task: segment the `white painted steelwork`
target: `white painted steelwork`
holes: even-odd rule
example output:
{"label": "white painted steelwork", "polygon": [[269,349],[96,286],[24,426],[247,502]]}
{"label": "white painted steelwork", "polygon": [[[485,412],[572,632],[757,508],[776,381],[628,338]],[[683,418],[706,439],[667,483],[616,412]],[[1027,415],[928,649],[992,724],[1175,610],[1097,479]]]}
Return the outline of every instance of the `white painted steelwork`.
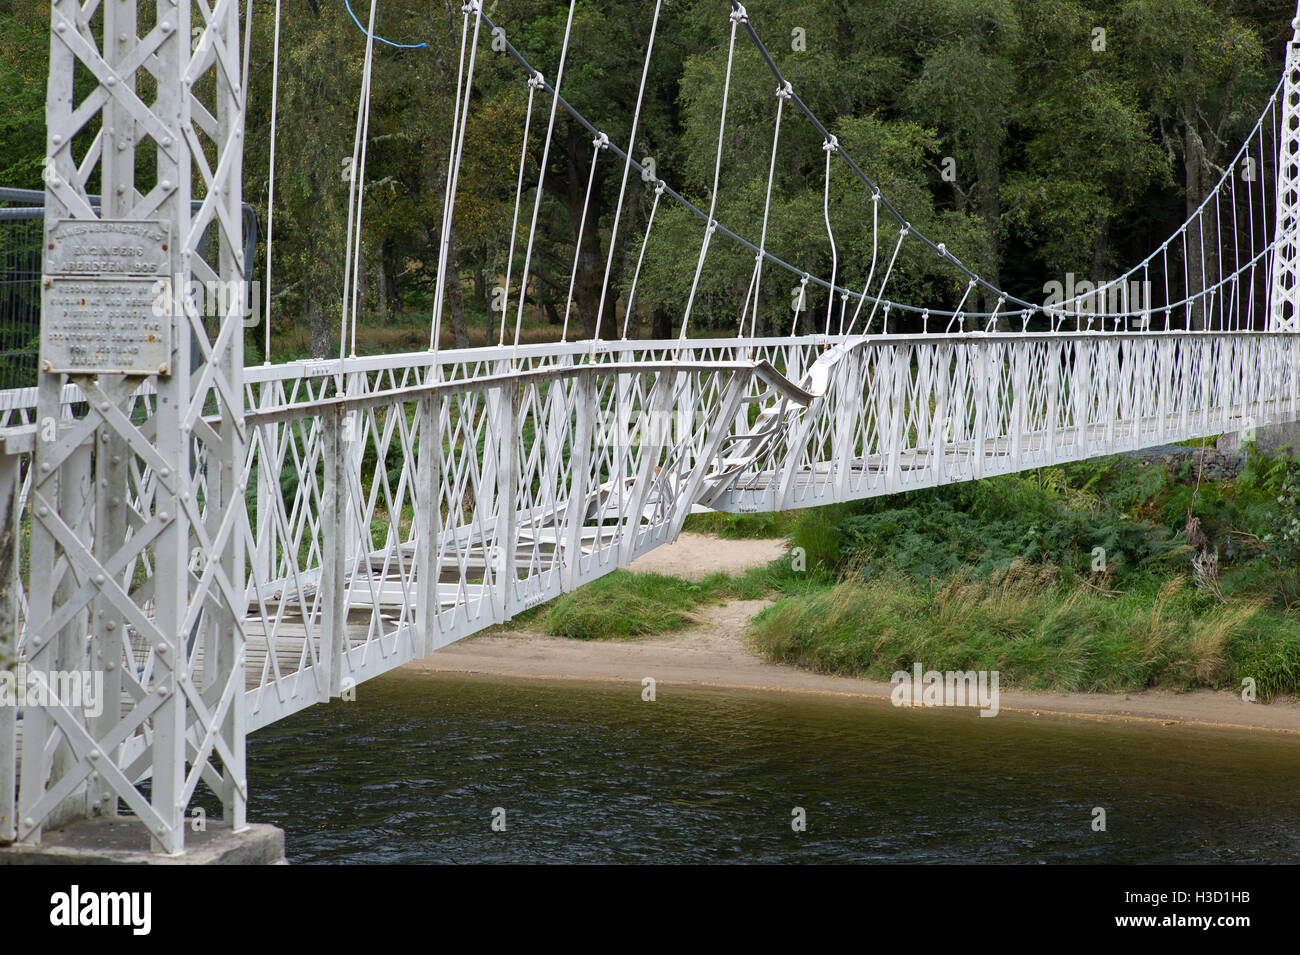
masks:
{"label": "white painted steelwork", "polygon": [[[1264,112],[1283,119],[1272,152],[1258,123],[1238,158],[1279,157],[1280,173],[1271,200],[1261,179],[1250,179],[1247,253],[1240,254],[1236,186],[1230,176],[1161,250],[1118,281],[1166,270],[1160,310],[1122,297],[1098,312],[1077,296],[1041,309],[999,294],[992,313],[963,308],[980,281],[938,243],[931,250],[960,270],[968,292],[954,311],[919,311],[934,333],[506,344],[486,348],[296,362],[243,369],[239,303],[210,326],[172,288],[171,365],[155,376],[44,374],[38,389],[0,393],[0,578],[0,664],[103,671],[113,705],[93,719],[69,704],[0,709],[0,841],[39,841],[43,828],[126,803],[165,853],[184,851],[184,812],[200,779],[218,793],[236,829],[245,823],[244,737],[248,733],[612,571],[677,535],[691,510],[768,511],[855,500],[1300,419],[1300,338],[1295,329],[1300,63],[1292,43],[1284,82]],[[50,108],[50,218],[97,219],[84,187],[96,167],[103,177],[104,217],[164,222],[170,230],[173,275],[243,282],[239,195],[244,75],[235,2],[164,0],[142,39],[133,0],[53,0]],[[865,329],[904,305],[883,295],[901,243],[925,240],[905,225],[885,242],[862,292],[804,275],[799,284],[831,291],[825,328]],[[1170,249],[1214,213],[1220,248],[1197,281],[1169,282]],[[822,130],[826,167],[849,158],[778,73],[777,134],[787,101]],[[196,255],[198,237],[215,222],[221,239],[217,269]],[[757,297],[761,267],[791,268],[768,250],[763,230],[749,289]],[[70,79],[81,63],[99,84],[74,107]],[[712,240],[746,241],[708,218],[696,280]],[[529,88],[582,119],[529,67]],[[731,38],[757,35],[737,3],[730,16]],[[466,34],[489,24],[479,2],[464,7]],[[74,159],[70,145],[102,115],[86,154]],[[159,91],[151,106],[134,95],[142,70]],[[157,169],[135,168],[144,138],[156,147]],[[873,234],[887,200],[858,172],[873,197]],[[1050,317],[1051,332],[1025,332],[1033,310]],[[1256,218],[1276,223],[1269,244],[1256,245]],[[642,167],[602,136],[592,148],[613,150],[627,169]],[[654,200],[686,201],[658,180]],[[96,47],[92,16],[100,15],[107,48]],[[1218,214],[1231,192],[1231,229]],[[1018,316],[1020,332],[992,330]],[[191,182],[203,204],[191,214]]]}

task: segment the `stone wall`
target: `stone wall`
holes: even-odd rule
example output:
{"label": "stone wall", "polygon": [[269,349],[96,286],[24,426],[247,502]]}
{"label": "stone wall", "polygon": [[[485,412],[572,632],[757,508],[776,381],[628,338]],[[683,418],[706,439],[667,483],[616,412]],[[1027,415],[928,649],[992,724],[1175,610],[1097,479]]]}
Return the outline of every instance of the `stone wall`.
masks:
{"label": "stone wall", "polygon": [[1166,445],[1130,453],[1126,456],[1138,459],[1140,465],[1161,464],[1173,475],[1177,475],[1185,463],[1191,463],[1191,474],[1193,478],[1199,465],[1202,480],[1209,482],[1227,480],[1236,477],[1244,466],[1246,459],[1244,451],[1221,451],[1213,447],[1206,448]]}

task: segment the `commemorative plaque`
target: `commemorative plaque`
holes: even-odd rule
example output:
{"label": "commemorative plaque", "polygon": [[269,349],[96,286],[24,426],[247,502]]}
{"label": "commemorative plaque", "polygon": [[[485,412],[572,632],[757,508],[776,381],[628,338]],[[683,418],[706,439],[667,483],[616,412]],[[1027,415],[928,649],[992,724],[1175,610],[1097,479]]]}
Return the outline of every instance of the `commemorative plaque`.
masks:
{"label": "commemorative plaque", "polygon": [[170,373],[171,347],[171,306],[169,230],[164,222],[145,220],[58,219],[47,231],[42,302],[41,361],[43,370],[57,373],[154,375]]}

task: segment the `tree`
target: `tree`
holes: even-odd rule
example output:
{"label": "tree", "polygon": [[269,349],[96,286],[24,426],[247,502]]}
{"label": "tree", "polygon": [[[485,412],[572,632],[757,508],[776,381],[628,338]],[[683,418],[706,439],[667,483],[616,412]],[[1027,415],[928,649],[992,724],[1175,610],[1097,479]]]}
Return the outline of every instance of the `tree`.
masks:
{"label": "tree", "polygon": [[[1186,230],[1185,259],[1187,281],[1186,296],[1194,296],[1214,282],[1218,269],[1220,219],[1213,208],[1196,215],[1219,176],[1223,175],[1223,159],[1232,154],[1257,115],[1267,87],[1262,70],[1264,59],[1260,39],[1246,24],[1205,0],[1127,0],[1117,11],[1120,31],[1119,47],[1131,76],[1149,105],[1162,145],[1182,161],[1185,209],[1188,220],[1197,215],[1197,222]],[[1207,302],[1204,298],[1190,316],[1192,327],[1208,327]]]}

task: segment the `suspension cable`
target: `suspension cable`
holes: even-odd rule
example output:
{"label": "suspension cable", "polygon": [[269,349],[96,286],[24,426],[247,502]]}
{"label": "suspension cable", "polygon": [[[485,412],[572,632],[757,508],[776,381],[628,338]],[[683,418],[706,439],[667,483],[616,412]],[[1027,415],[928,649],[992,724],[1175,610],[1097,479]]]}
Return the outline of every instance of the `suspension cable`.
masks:
{"label": "suspension cable", "polygon": [[[750,337],[754,336],[757,324],[762,266],[768,231],[772,194],[784,104],[791,94],[787,83],[776,90],[777,110],[774,126],[774,135],[765,194],[763,215],[758,252],[755,257],[755,266],[751,283],[753,298],[753,311],[751,320]],[[749,303],[749,295],[747,294],[744,310],[738,323],[738,335],[743,333],[744,319]]]}
{"label": "suspension cable", "polygon": [[573,267],[571,271],[562,328],[561,342],[567,341],[567,332],[578,268],[589,210],[590,202],[595,180],[598,159],[602,150],[607,147],[609,140],[603,132],[593,143],[594,150],[586,192],[580,218],[575,244]]}
{"label": "suspension cable", "polygon": [[867,295],[876,270],[879,246],[878,224],[879,208],[881,195],[878,189],[872,192],[872,255],[868,275],[864,284],[863,290],[849,324],[848,334],[852,334],[852,330],[855,326],[863,305],[867,299]]}
{"label": "suspension cable", "polygon": [[[910,230],[905,223],[900,230],[896,245],[882,280],[878,295],[882,294],[891,274],[902,245]],[[869,334],[870,328],[875,315],[882,301],[878,296],[864,326],[863,334]],[[887,311],[892,303],[886,302],[885,306]],[[887,335],[887,326],[883,331]]]}
{"label": "suspension cable", "polygon": [[720,173],[725,137],[726,117],[734,58],[736,36],[739,22],[748,18],[742,5],[736,4],[730,17],[731,25],[728,55],[724,84],[712,190],[706,228],[684,314],[679,338],[685,338],[704,263],[716,224],[715,216],[720,180]]}
{"label": "suspension cable", "polygon": [[442,264],[442,251],[445,246],[450,212],[451,171],[458,131],[468,35],[468,8],[462,8],[462,25],[456,87],[452,113],[451,144],[449,148],[448,169],[444,186],[444,197],[442,209],[443,220],[439,243],[439,260],[435,277],[435,292],[430,324],[430,350],[436,352],[440,346],[442,302],[445,276]]}
{"label": "suspension cable", "polygon": [[635,296],[637,286],[656,213],[662,196],[664,192],[664,182],[658,181],[654,191],[654,199],[648,220],[626,306],[622,332],[622,339],[627,340],[628,324],[631,316],[634,312]]}
{"label": "suspension cable", "polygon": [[[514,340],[514,349],[517,354],[521,330],[524,304],[532,255],[543,192],[544,182],[558,107],[561,101],[559,93],[569,46],[574,15],[576,0],[570,0],[569,8],[557,72],[555,85],[551,89],[553,96],[548,123],[547,133],[540,165],[523,270],[521,274],[521,291],[517,313]],[[496,34],[496,28],[484,14],[484,18]],[[506,41],[508,48],[513,51],[513,46]],[[516,51],[514,56],[523,61]]]}
{"label": "suspension cable", "polygon": [[[441,282],[441,290],[435,301],[436,323],[440,339],[441,317],[444,306],[443,299],[449,279],[459,284],[459,276],[448,276],[447,271],[450,259],[455,206],[467,127],[480,30],[483,23],[482,10],[482,0],[468,0],[464,8],[466,19],[471,14],[475,15],[473,35],[470,42],[468,66],[466,74],[463,100],[454,148],[454,160],[450,168],[438,272]],[[439,344],[435,341],[435,351]]]}
{"label": "suspension cable", "polygon": [[[824,217],[832,254],[832,268],[830,278],[832,289],[834,288],[838,265],[838,252],[830,220],[829,201],[831,170],[831,155],[839,149],[837,138],[832,136],[823,142],[822,148],[825,153],[825,169],[823,207]],[[830,325],[833,313],[835,295],[833,291],[828,295],[828,304],[826,318],[825,335],[830,336]],[[841,319],[840,332],[843,333],[843,323]]]}
{"label": "suspension cable", "polygon": [[353,273],[352,255],[360,253],[354,247],[354,234],[357,205],[358,167],[367,105],[369,98],[373,48],[373,32],[377,4],[375,0],[371,0],[369,20],[370,28],[368,32],[352,157],[349,169],[350,180],[343,291],[339,349],[340,368],[339,388],[341,392],[345,386],[343,371],[348,339],[349,309],[351,302],[351,285]]}
{"label": "suspension cable", "polygon": [[281,29],[281,0],[276,0],[273,47],[273,67],[271,101],[269,158],[268,169],[268,190],[266,256],[266,286],[264,320],[265,324],[265,340],[264,363],[269,365],[271,361],[271,321],[274,212],[277,131],[279,68]]}
{"label": "suspension cable", "polygon": [[[516,195],[512,221],[508,254],[506,260],[505,294],[503,298],[499,338],[499,345],[504,345],[505,323],[508,312],[511,282],[511,273],[518,229],[519,212],[521,204],[530,128],[536,90],[541,84],[541,74],[533,74],[528,81],[528,101],[521,148]],[[521,297],[525,291],[521,288]]]}
{"label": "suspension cable", "polygon": [[599,340],[607,291],[609,284],[622,211],[631,165],[631,156],[634,151],[651,60],[663,0],[656,0],[643,68],[624,165],[620,189],[610,236],[607,258],[595,323],[595,332],[593,336],[593,355],[596,341]]}

